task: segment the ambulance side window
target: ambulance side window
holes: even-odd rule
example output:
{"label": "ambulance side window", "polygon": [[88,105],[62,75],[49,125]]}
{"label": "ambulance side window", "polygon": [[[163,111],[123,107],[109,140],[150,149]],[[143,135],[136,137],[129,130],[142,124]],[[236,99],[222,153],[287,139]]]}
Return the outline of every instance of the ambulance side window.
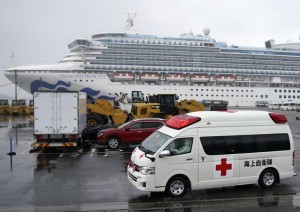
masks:
{"label": "ambulance side window", "polygon": [[200,139],[205,152],[208,155],[215,155],[232,154],[236,154],[237,152],[238,142],[238,138],[235,136],[216,136],[212,137],[201,137]]}
{"label": "ambulance side window", "polygon": [[250,135],[228,136],[219,136],[203,137],[199,137],[204,150],[207,155],[215,155],[232,154],[249,153],[260,152],[279,151],[290,150],[290,142],[288,134],[260,134],[256,135]]}
{"label": "ambulance side window", "polygon": [[165,150],[169,150],[171,154],[171,156],[176,155],[186,154],[191,152],[193,143],[193,138],[178,138],[171,142],[165,149]]}

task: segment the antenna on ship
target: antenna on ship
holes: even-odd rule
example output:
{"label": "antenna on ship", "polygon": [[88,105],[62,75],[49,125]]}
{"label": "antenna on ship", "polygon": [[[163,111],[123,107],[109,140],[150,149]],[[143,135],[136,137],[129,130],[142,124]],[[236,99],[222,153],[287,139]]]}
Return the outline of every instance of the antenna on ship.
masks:
{"label": "antenna on ship", "polygon": [[136,11],[132,17],[132,14],[131,13],[127,13],[128,17],[127,18],[127,25],[125,25],[125,32],[129,32],[133,30],[132,29],[134,25],[134,18],[135,18],[137,14]]}
{"label": "antenna on ship", "polygon": [[14,56],[15,55],[14,50],[10,56],[12,60],[14,66],[16,66],[16,65],[15,61]]}

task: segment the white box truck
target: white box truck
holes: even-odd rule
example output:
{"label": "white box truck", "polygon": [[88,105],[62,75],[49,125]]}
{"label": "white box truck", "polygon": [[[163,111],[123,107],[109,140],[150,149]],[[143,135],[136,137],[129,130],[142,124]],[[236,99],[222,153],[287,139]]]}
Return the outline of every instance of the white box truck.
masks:
{"label": "white box truck", "polygon": [[41,92],[43,91],[33,93],[34,107],[33,131],[36,141],[36,142],[32,144],[32,149],[37,149],[49,147],[75,147],[81,144],[81,133],[86,126],[86,94],[82,92]]}

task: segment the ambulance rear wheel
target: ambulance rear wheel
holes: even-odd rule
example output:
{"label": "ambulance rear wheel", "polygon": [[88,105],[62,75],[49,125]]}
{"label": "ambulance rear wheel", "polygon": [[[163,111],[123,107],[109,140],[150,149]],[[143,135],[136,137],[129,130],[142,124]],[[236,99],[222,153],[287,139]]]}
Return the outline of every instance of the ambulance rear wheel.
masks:
{"label": "ambulance rear wheel", "polygon": [[176,177],[171,178],[167,184],[166,189],[167,190],[165,190],[168,195],[172,197],[181,197],[185,195],[188,189],[188,185],[186,180],[182,177],[178,176],[174,176]]}
{"label": "ambulance rear wheel", "polygon": [[276,171],[275,171],[272,169],[268,169],[264,170],[261,174],[259,178],[259,185],[264,188],[270,188],[274,186],[277,181],[278,183],[278,177]]}

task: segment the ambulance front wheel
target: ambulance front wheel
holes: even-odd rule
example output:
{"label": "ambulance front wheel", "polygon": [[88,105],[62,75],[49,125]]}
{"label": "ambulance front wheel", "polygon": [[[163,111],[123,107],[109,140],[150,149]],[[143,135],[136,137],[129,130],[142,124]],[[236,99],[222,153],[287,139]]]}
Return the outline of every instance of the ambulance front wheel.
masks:
{"label": "ambulance front wheel", "polygon": [[188,189],[188,184],[186,180],[182,177],[178,176],[174,176],[176,177],[171,178],[168,182],[165,190],[168,195],[172,197],[181,197],[185,195]]}
{"label": "ambulance front wheel", "polygon": [[261,174],[259,178],[259,185],[264,188],[270,188],[274,186],[277,181],[278,183],[278,176],[275,170],[271,169],[267,169],[265,170],[264,170]]}

